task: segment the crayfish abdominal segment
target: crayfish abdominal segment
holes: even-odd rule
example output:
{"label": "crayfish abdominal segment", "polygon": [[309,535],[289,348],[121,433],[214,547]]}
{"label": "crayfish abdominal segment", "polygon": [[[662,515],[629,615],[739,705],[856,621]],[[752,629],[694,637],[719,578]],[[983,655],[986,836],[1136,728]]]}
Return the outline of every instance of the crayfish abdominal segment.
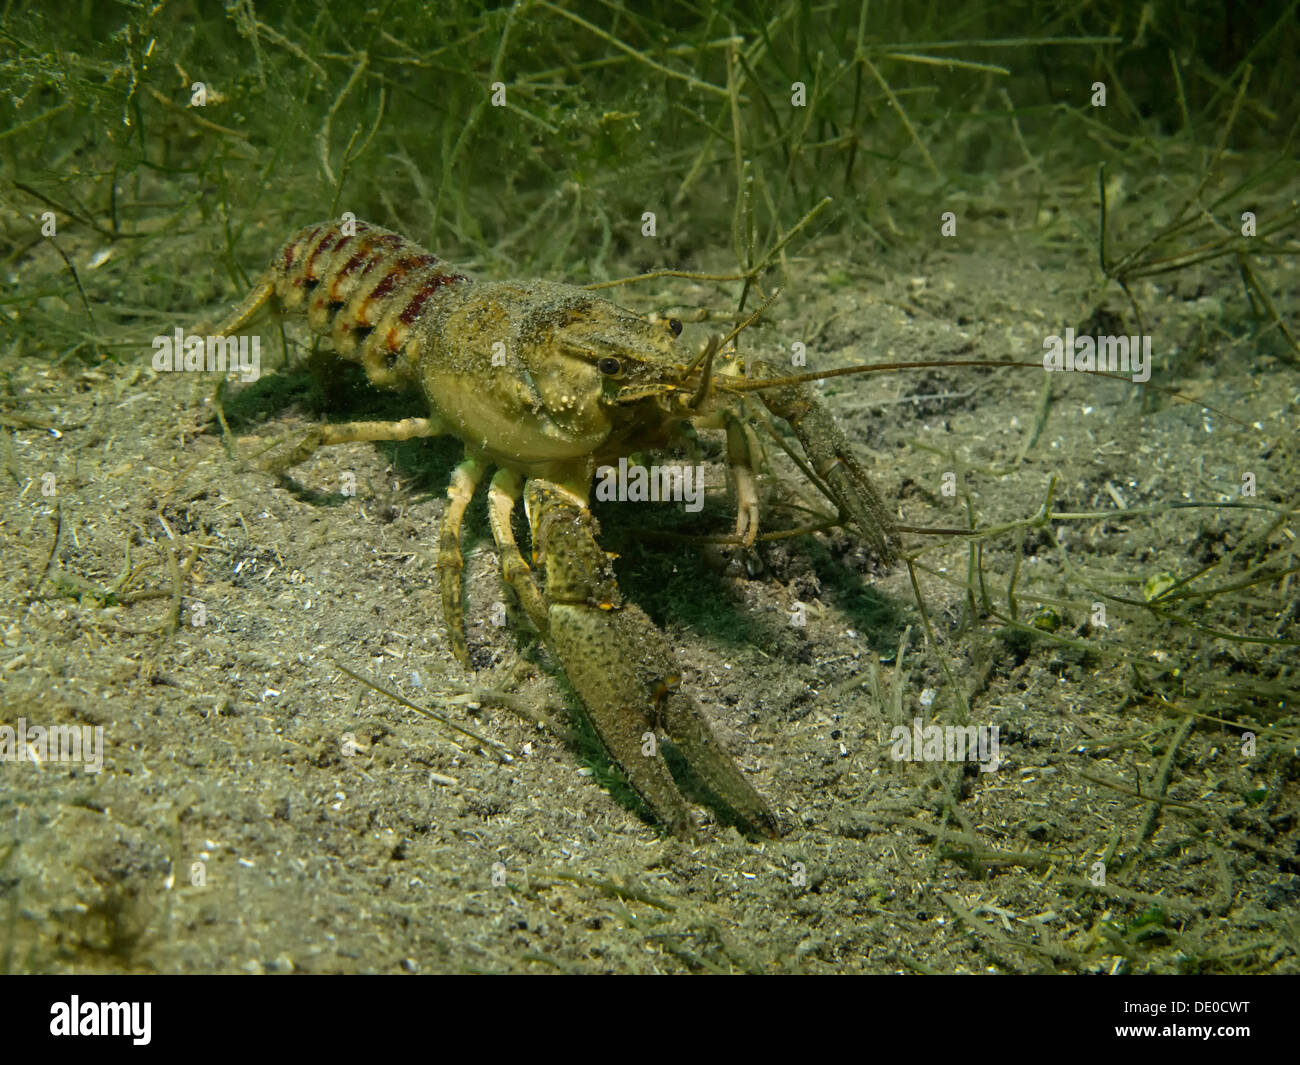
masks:
{"label": "crayfish abdominal segment", "polygon": [[[244,328],[268,302],[304,314],[311,331],[330,339],[340,357],[358,363],[375,387],[422,391],[429,417],[320,426],[273,468],[281,472],[326,444],[452,435],[464,442],[465,457],[452,476],[439,537],[438,564],[444,616],[454,657],[469,668],[462,604],[460,532],[465,508],[490,471],[488,515],[504,578],[562,666],[606,747],[658,820],[679,835],[694,834],[692,814],[654,740],[666,733],[714,796],[757,831],[776,835],[779,820],[716,738],[696,700],[678,684],[680,671],[665,638],[638,607],[623,600],[587,502],[595,468],[672,442],[688,424],[725,429],[738,500],[737,538],[752,545],[758,530],[758,443],[735,363],[715,367],[716,342],[694,359],[679,345],[680,322],[653,322],[576,287],[547,281],[475,281],[399,235],[359,221],[347,226],[322,222],[302,230],[285,244],[254,288],[216,332],[225,336]],[[818,486],[886,561],[895,555],[898,533],[838,426],[805,386],[772,377],[772,387],[756,393],[771,414],[786,420],[801,443]],[[515,541],[510,519],[522,498],[532,541],[531,565]]]}

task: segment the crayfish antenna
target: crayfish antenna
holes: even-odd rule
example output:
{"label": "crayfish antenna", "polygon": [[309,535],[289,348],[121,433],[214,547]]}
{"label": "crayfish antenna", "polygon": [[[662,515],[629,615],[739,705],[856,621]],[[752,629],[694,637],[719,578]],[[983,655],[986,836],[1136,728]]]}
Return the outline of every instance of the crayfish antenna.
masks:
{"label": "crayfish antenna", "polygon": [[[794,375],[730,379],[725,387],[728,392],[743,393],[779,389],[842,376],[931,368],[973,367],[994,369],[1019,368],[1043,371],[1042,363],[1011,360],[955,359],[951,360],[924,360],[870,364],[824,370]],[[1248,423],[1195,397],[1169,387],[1148,380],[1143,386],[1215,414],[1244,428],[1251,428]],[[1128,385],[1133,383],[1131,376],[1122,373],[1103,370],[1082,370],[1074,373],[1111,380]]]}

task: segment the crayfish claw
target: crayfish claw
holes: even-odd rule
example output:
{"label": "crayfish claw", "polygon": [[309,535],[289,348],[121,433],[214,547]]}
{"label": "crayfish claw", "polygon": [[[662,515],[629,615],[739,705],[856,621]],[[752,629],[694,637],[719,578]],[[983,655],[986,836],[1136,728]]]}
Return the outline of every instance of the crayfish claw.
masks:
{"label": "crayfish claw", "polygon": [[698,704],[677,686],[678,672],[669,643],[643,611],[621,599],[608,555],[598,546],[596,520],[571,494],[538,478],[525,486],[535,549],[545,576],[544,591],[547,608],[546,640],[582,701],[599,738],[656,818],[678,836],[689,838],[696,832],[690,810],[663,756],[658,734],[665,731],[702,782],[726,805],[756,829],[772,836],[779,832],[778,820],[714,735]]}
{"label": "crayfish claw", "polygon": [[901,546],[900,536],[893,518],[864,469],[852,453],[848,440],[830,413],[803,382],[784,385],[760,393],[762,400],[772,414],[784,420],[791,426],[823,487],[844,518],[852,522],[859,530],[872,554],[883,563],[896,562]]}

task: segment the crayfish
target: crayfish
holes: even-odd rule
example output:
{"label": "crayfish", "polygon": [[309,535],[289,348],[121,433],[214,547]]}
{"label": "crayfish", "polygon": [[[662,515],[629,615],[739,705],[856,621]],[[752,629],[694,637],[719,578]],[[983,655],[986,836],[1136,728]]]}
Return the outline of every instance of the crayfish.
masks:
{"label": "crayfish", "polygon": [[[285,467],[305,460],[318,446],[355,441],[395,441],[449,434],[463,442],[466,456],[453,473],[439,536],[438,563],[443,611],[454,658],[469,668],[462,604],[460,533],[466,507],[489,473],[489,519],[503,578],[560,663],[603,743],[658,821],[678,835],[693,835],[695,821],[656,740],[666,733],[708,788],[755,830],[776,836],[781,822],[720,743],[696,699],[682,687],[669,643],[642,610],[622,597],[587,501],[596,470],[633,454],[671,446],[689,427],[722,429],[737,497],[736,541],[752,546],[760,528],[756,475],[760,455],[749,395],[789,426],[805,453],[804,469],[881,562],[893,561],[899,549],[898,530],[838,426],[807,385],[816,375],[780,376],[753,358],[728,358],[717,336],[693,356],[679,341],[680,321],[652,321],[578,287],[543,280],[474,281],[393,232],[351,220],[306,227],[286,242],[248,296],[216,330],[225,337],[245,327],[268,302],[305,314],[311,330],[329,339],[340,357],[360,364],[375,387],[422,391],[429,415],[394,421],[320,425],[284,462]],[[529,561],[516,542],[511,518],[522,498],[531,536]]]}

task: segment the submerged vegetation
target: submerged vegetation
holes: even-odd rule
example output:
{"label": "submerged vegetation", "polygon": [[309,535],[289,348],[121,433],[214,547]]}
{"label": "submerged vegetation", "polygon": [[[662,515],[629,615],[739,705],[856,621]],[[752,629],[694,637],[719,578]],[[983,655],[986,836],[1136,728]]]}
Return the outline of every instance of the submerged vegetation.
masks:
{"label": "submerged vegetation", "polygon": [[[766,314],[741,337],[761,352],[800,337],[832,365],[950,360],[886,391],[885,374],[833,379],[823,392],[866,449],[897,448],[886,483],[911,522],[905,562],[887,593],[867,579],[837,519],[803,497],[780,496],[765,530],[828,525],[818,536],[761,544],[759,563],[697,542],[726,526],[722,505],[634,530],[610,508],[628,586],[659,622],[682,620],[696,640],[807,655],[834,738],[866,737],[863,749],[919,716],[959,725],[994,720],[1023,748],[998,821],[962,764],[910,768],[868,754],[859,777],[832,769],[811,741],[803,760],[791,754],[783,780],[833,795],[772,858],[834,868],[840,845],[905,834],[921,859],[910,874],[963,934],[937,942],[929,930],[874,968],[1297,972],[1300,938],[1300,559],[1296,549],[1300,94],[1296,5],[603,2],[82,5],[82,17],[7,10],[0,23],[0,427],[14,605],[0,620],[17,709],[44,705],[67,627],[91,634],[116,654],[104,691],[152,691],[170,684],[220,719],[240,697],[213,686],[228,662],[186,687],[183,624],[244,555],[297,572],[296,547],[239,544],[212,501],[217,460],[244,471],[255,445],[243,438],[284,413],[310,388],[288,371],[279,382],[217,398],[211,384],[165,392],[177,456],[108,457],[136,393],[161,387],[140,369],[151,337],[216,318],[245,291],[271,251],[304,223],[350,211],[488,277],[540,276],[601,284],[619,275],[651,275],[620,301],[671,308],[692,326]],[[15,924],[0,945],[7,969],[234,967],[210,952],[187,954],[170,891],[160,904],[142,885],[191,865],[182,810],[122,831],[129,862],[93,851],[72,899],[34,897],[49,926]],[[543,912],[559,890],[690,970],[848,965],[823,929],[797,957],[767,954],[761,937],[722,936],[714,913],[671,900],[624,854],[547,872],[550,853],[509,888]],[[1158,369],[1149,386],[961,362],[1036,362],[1051,334],[1154,336]],[[523,697],[505,668],[485,686],[430,683],[441,692],[444,723],[470,706],[504,707],[572,739],[562,709]],[[118,469],[119,460],[159,468],[136,485],[138,513],[113,517],[98,496],[108,474],[57,456],[51,431],[75,440],[80,462]],[[446,456],[393,447],[376,464],[407,482],[394,510],[441,493]],[[1050,918],[1010,933],[937,870],[956,866],[973,889],[1001,888]],[[884,873],[841,871],[857,926],[903,905]],[[17,829],[0,854],[11,907],[33,879],[31,862],[52,860]],[[841,628],[865,630],[851,661],[820,653],[790,605],[813,599],[812,627],[827,648]],[[778,764],[809,711],[793,707],[763,723]],[[578,723],[576,740],[597,778],[635,805]],[[468,965],[459,942],[427,944],[427,966]],[[466,802],[482,818],[511,819],[486,784]],[[472,962],[491,969],[528,965],[501,942]],[[294,495],[334,518],[342,497]],[[39,497],[42,471],[57,468],[63,493]],[[726,599],[737,571],[765,589]],[[240,599],[274,633],[268,602]],[[311,765],[328,765],[334,739],[318,740]],[[1129,437],[1089,421],[1094,403]],[[0,789],[0,810],[36,800]],[[298,368],[294,334],[283,335],[288,370]],[[764,692],[742,691],[731,701],[761,707]],[[85,712],[68,689],[49,704]]]}

